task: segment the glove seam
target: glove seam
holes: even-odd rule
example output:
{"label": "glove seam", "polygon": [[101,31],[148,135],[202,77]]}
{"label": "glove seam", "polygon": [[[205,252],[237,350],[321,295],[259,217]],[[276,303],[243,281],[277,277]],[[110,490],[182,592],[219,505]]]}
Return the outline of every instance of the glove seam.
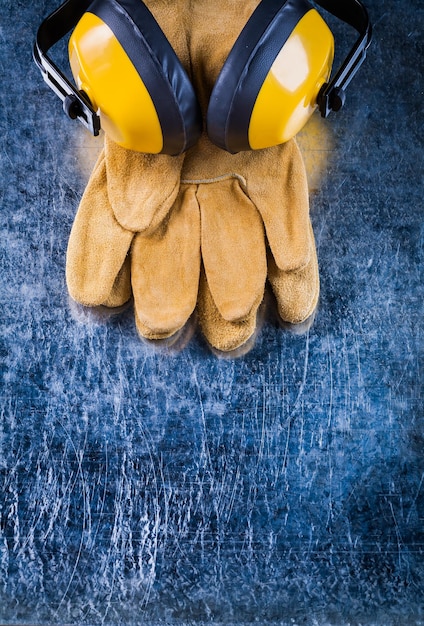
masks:
{"label": "glove seam", "polygon": [[246,179],[242,176],[234,172],[225,174],[211,178],[201,178],[185,179],[181,179],[181,184],[193,184],[197,185],[202,184],[209,184],[223,181],[231,179],[237,179],[244,192],[247,192],[247,183]]}

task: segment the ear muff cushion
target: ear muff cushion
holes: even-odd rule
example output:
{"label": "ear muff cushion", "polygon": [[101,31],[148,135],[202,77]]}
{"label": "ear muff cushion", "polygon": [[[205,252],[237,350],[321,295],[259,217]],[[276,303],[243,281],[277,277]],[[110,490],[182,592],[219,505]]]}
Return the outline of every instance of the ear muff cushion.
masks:
{"label": "ear muff cushion", "polygon": [[180,154],[196,143],[202,131],[202,118],[199,105],[190,80],[166,37],[150,11],[141,0],[96,0],[89,6],[89,11],[99,17],[113,32],[128,56],[152,98],[159,120],[163,136],[163,146],[162,153],[173,155]]}
{"label": "ear muff cushion", "polygon": [[251,149],[248,138],[249,124],[253,108],[259,91],[276,57],[298,22],[313,7],[305,0],[262,0],[249,19],[236,41],[229,54],[214,86],[210,99],[207,115],[207,131],[210,138],[216,145],[232,153]]}

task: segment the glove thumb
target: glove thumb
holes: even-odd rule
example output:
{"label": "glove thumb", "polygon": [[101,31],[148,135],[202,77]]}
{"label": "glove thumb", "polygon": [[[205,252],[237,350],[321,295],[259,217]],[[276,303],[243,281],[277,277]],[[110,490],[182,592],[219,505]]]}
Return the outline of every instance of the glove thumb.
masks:
{"label": "glove thumb", "polygon": [[122,148],[105,136],[105,158],[107,170],[107,193],[116,219],[123,228],[136,232],[153,232],[165,218],[177,196],[180,184],[180,174],[185,155],[176,156],[148,154],[140,153]]}
{"label": "glove thumb", "polygon": [[99,157],[82,198],[72,227],[68,244],[66,263],[66,277],[69,293],[74,300],[86,306],[95,306],[103,304],[110,306],[119,306],[129,299],[131,295],[129,276],[129,265],[126,259],[133,236],[132,232],[124,229],[116,220],[110,204],[107,192],[105,159],[103,151]]}

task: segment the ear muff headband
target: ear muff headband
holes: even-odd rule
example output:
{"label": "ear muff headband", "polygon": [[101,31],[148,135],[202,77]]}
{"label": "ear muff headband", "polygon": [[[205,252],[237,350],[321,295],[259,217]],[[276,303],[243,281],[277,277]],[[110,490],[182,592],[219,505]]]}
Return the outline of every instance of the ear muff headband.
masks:
{"label": "ear muff headband", "polygon": [[71,119],[77,119],[95,136],[99,135],[100,125],[100,118],[85,96],[81,94],[60,70],[47,54],[50,48],[63,38],[68,32],[74,28],[82,15],[90,4],[91,0],[82,0],[78,2],[74,0],[67,0],[45,19],[38,29],[33,50],[34,60],[42,74],[44,80],[54,92],[62,101],[64,110]]}
{"label": "ear muff headband", "polygon": [[325,84],[318,95],[317,102],[322,117],[327,117],[331,111],[337,111],[341,109],[345,101],[345,92],[347,87],[362,64],[365,60],[367,51],[372,39],[372,28],[367,11],[365,7],[360,0],[350,0],[347,2],[340,2],[340,0],[316,0],[317,4],[342,21],[348,24],[358,32],[359,36],[349,54],[329,84]]}
{"label": "ear muff headband", "polygon": [[[76,89],[47,56],[48,49],[76,26],[86,11],[100,18],[111,30],[136,71],[152,102],[160,125],[161,135],[155,143],[161,142],[160,152],[173,155],[183,152],[196,143],[201,133],[202,125],[200,109],[191,83],[177,56],[151,13],[141,0],[96,0],[92,3],[69,0],[40,25],[34,50],[34,58],[46,81],[63,101],[65,111],[71,118],[77,118],[96,135],[100,127],[100,117],[93,107],[82,84],[82,92]],[[139,118],[141,127],[140,140],[125,142],[125,147],[146,152],[152,152],[152,142],[144,143],[142,139],[143,111],[136,110],[131,115]],[[109,114],[105,124],[113,131],[113,120]],[[122,93],[122,97],[130,96],[131,86],[127,86],[127,94]],[[95,102],[96,107],[102,108],[102,102]],[[116,127],[116,135],[120,135],[120,129]],[[149,115],[145,121],[149,124]]]}

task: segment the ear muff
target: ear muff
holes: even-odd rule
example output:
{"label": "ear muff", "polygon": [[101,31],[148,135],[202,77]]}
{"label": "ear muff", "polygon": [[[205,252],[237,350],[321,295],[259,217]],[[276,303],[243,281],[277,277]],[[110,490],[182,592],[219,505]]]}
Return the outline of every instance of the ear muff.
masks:
{"label": "ear muff", "polygon": [[207,128],[209,136],[214,143],[231,153],[268,147],[282,143],[294,136],[302,127],[316,108],[317,98],[322,86],[329,79],[334,53],[333,36],[324,21],[306,0],[262,0],[249,19],[230,52],[212,91],[207,114]]}
{"label": "ear muff", "polygon": [[94,109],[99,111],[101,124],[105,131],[116,143],[127,148],[146,153],[163,153],[174,155],[181,153],[197,142],[202,130],[201,112],[191,82],[171,46],[148,8],[139,0],[95,0],[82,16],[73,32],[69,42],[69,55],[72,72],[79,89],[87,96]]}
{"label": "ear muff", "polygon": [[[153,16],[141,0],[65,0],[38,28],[32,55],[45,81],[61,100],[69,118],[77,119],[94,135],[98,135],[101,123],[118,144],[141,152],[179,154],[194,145],[202,132],[202,116],[192,85],[179,60]],[[364,61],[372,38],[372,28],[366,9],[360,0],[315,0],[316,4],[355,29],[360,35],[340,68],[330,80],[334,44],[332,34],[320,16],[306,0],[261,0],[231,50],[212,91],[207,114],[207,129],[211,141],[229,152],[264,148],[283,143],[299,131],[317,106],[323,118],[343,107],[347,87]],[[48,56],[48,50],[74,28],[69,47],[71,65],[78,88],[73,85]]]}

